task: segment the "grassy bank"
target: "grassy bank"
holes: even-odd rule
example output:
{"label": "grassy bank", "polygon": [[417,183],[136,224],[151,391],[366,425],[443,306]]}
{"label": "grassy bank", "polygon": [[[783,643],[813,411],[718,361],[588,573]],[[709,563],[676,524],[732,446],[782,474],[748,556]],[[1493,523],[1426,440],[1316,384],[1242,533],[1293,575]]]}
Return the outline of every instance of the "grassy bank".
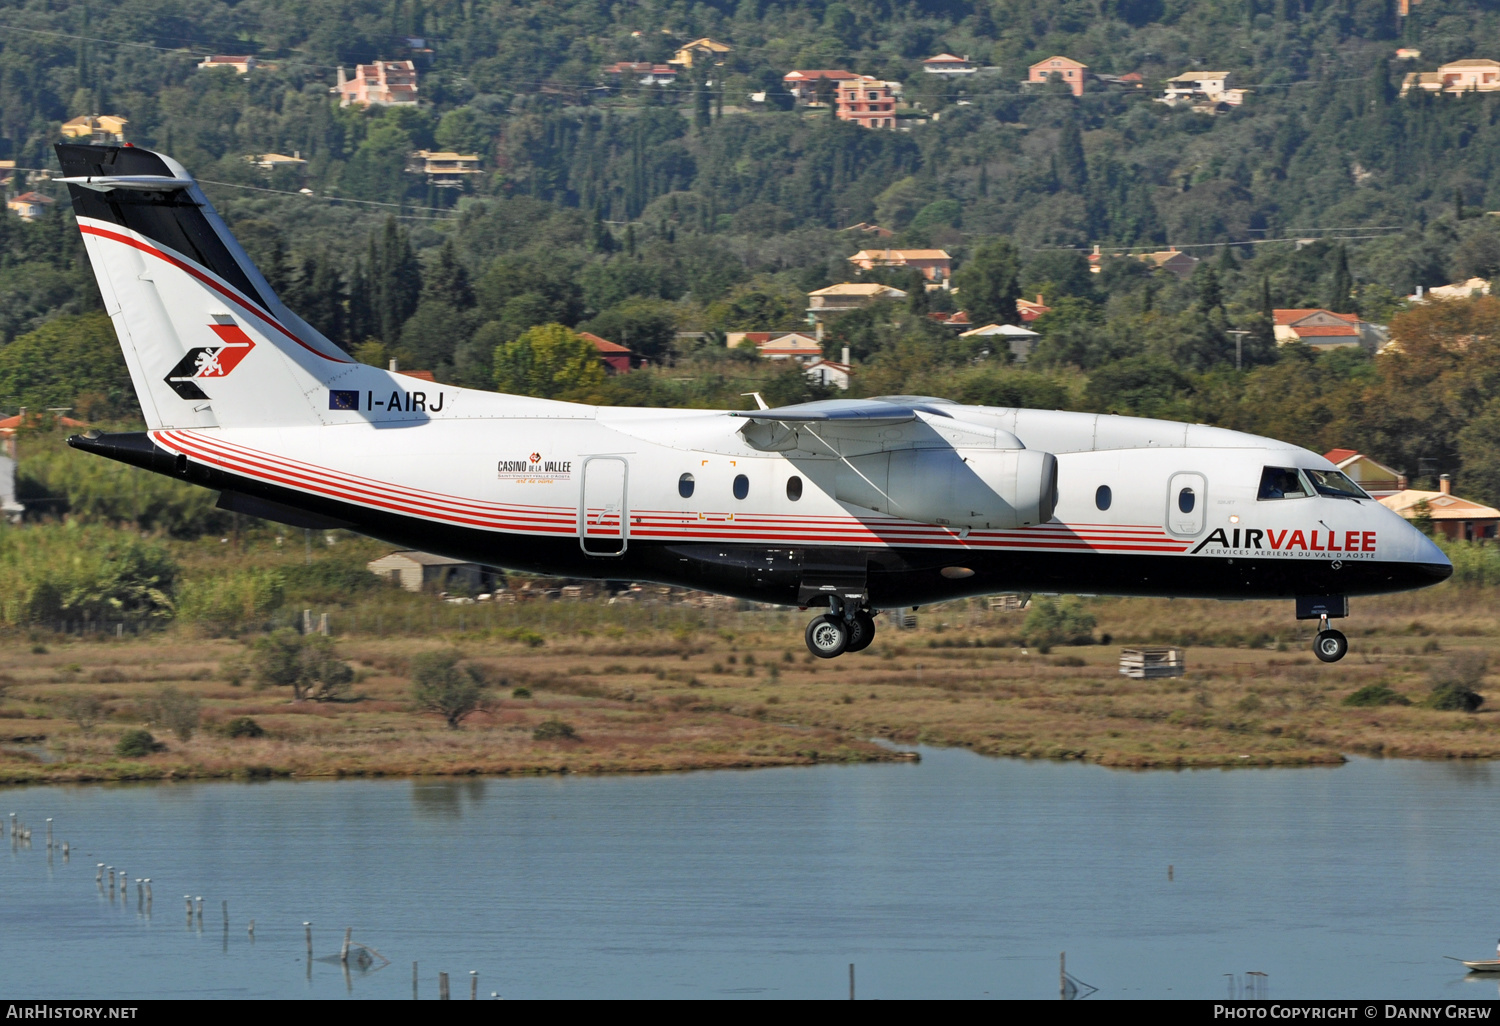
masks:
{"label": "grassy bank", "polygon": [[[430,597],[376,591],[371,600],[431,612],[430,622],[336,635],[339,653],[357,672],[349,701],[293,703],[288,693],[234,682],[249,643],[186,623],[140,637],[81,637],[15,632],[0,654],[0,781],[574,772],[600,773],[791,765],[894,758],[870,738],[962,746],[990,755],[1078,759],[1125,767],[1300,765],[1340,762],[1346,753],[1425,758],[1500,758],[1500,712],[1447,712],[1423,707],[1432,675],[1466,651],[1500,655],[1499,589],[1448,585],[1422,593],[1358,601],[1347,625],[1353,648],[1343,663],[1325,667],[1307,649],[1311,625],[1290,622],[1286,604],[1091,600],[1097,635],[1111,643],[1040,650],[1022,645],[1025,613],[991,611],[977,601],[923,609],[917,629],[900,631],[885,623],[872,649],[830,663],[811,659],[800,640],[805,614],[541,601],[494,608],[445,605]],[[409,671],[414,655],[455,647],[491,681],[494,704],[454,730],[410,701]],[[189,741],[148,723],[167,749],[141,759],[114,755],[119,736],[149,720],[152,698],[168,685],[201,700],[202,723]],[[1178,679],[1133,682],[1117,675],[1118,648],[1136,642],[1185,643],[1190,672]],[[1413,704],[1351,708],[1344,699],[1369,684],[1380,684]],[[80,694],[99,699],[99,722],[82,726],[69,716]],[[568,724],[574,738],[538,739],[537,728],[549,720]],[[230,722],[251,717],[265,736],[227,737]],[[466,627],[447,626],[454,611],[466,612]]]}

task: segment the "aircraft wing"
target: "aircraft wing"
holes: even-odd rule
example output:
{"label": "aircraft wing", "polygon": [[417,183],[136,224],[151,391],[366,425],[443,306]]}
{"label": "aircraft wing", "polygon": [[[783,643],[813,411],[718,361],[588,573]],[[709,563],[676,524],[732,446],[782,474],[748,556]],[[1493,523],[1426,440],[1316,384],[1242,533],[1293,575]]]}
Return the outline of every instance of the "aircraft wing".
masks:
{"label": "aircraft wing", "polygon": [[[826,400],[758,410],[731,412],[730,416],[748,421],[739,433],[751,446],[761,451],[802,452],[843,457],[887,449],[962,444],[1024,448],[1011,434],[983,426],[966,424],[953,418],[950,401],[914,396],[895,396],[866,399]],[[890,429],[903,424],[913,425],[894,434]],[[932,424],[922,416],[941,419]]]}
{"label": "aircraft wing", "polygon": [[731,412],[731,416],[750,419],[759,424],[794,424],[831,422],[842,423],[889,424],[902,423],[914,420],[919,411],[943,417],[952,417],[932,401],[909,401],[912,397],[893,397],[889,398],[824,400],[753,411]]}

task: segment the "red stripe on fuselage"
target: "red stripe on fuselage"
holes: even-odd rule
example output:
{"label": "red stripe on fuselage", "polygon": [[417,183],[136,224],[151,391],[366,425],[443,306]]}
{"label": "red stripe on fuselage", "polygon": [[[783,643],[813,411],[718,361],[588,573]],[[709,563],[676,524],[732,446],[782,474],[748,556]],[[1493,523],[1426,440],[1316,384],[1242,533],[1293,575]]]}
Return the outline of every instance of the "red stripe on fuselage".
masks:
{"label": "red stripe on fuselage", "polygon": [[[555,534],[576,533],[576,513],[571,507],[526,507],[506,506],[416,490],[332,471],[240,446],[194,432],[166,431],[154,433],[159,443],[176,451],[259,479],[339,500],[445,522],[488,529]],[[1168,538],[1130,537],[1131,532],[1148,533],[1156,528],[1127,527],[1081,535],[1067,525],[1043,525],[1026,532],[1004,532],[961,539],[949,530],[921,525],[875,524],[851,518],[846,525],[830,526],[827,520],[817,521],[822,529],[800,527],[808,518],[792,517],[793,523],[736,524],[702,521],[692,525],[663,525],[632,530],[631,535],[640,539],[796,543],[822,542],[988,549],[1045,549],[1176,554],[1188,546]],[[774,515],[761,515],[758,520],[771,520]]]}

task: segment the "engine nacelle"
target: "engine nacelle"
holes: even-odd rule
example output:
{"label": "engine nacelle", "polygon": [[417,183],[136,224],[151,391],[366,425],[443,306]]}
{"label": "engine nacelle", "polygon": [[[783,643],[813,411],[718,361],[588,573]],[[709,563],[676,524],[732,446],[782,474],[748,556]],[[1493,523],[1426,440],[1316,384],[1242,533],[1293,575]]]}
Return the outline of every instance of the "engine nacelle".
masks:
{"label": "engine nacelle", "polygon": [[838,500],[913,521],[959,527],[1005,529],[1036,525],[1051,520],[1056,504],[1057,460],[1051,453],[1024,449],[907,449],[856,457],[840,467],[834,495]]}

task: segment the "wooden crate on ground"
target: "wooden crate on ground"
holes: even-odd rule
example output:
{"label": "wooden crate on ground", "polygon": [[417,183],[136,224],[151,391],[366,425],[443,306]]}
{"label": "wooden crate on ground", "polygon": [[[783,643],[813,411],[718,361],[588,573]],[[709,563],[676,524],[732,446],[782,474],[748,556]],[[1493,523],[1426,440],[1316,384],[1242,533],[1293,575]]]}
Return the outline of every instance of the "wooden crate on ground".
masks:
{"label": "wooden crate on ground", "polygon": [[1182,649],[1175,647],[1122,648],[1120,662],[1120,673],[1127,677],[1145,679],[1181,676],[1185,673],[1185,662]]}

